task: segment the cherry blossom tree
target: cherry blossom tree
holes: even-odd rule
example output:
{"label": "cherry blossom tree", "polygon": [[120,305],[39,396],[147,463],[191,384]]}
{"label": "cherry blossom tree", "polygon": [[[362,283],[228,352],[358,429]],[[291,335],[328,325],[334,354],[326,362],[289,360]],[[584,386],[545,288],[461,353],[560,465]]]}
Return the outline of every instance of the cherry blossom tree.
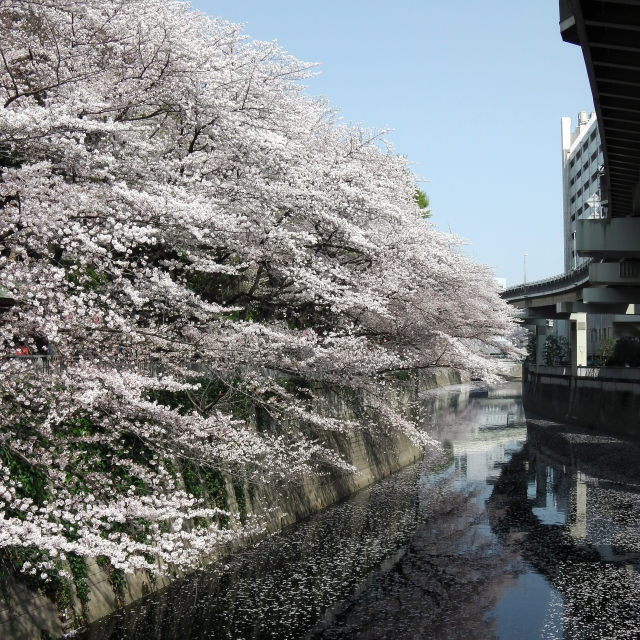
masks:
{"label": "cherry blossom tree", "polygon": [[[0,368],[1,426],[0,547],[39,550],[21,569],[47,578],[66,554],[106,557],[117,571],[160,570],[156,560],[181,569],[239,533],[226,525],[227,508],[206,491],[196,496],[184,482],[184,468],[240,476],[254,482],[288,481],[328,464],[348,470],[350,466],[297,427],[343,431],[378,424],[405,432],[415,443],[428,444],[428,436],[386,404],[380,385],[393,372],[451,365],[488,380],[500,371],[481,347],[513,331],[513,316],[498,294],[491,269],[464,256],[461,240],[426,221],[415,198],[418,181],[406,160],[394,153],[383,132],[343,123],[323,99],[308,96],[303,83],[313,75],[314,65],[301,63],[272,43],[250,41],[239,26],[208,17],[171,0],[0,0],[0,287],[16,304],[0,316],[0,330],[6,355]],[[349,390],[361,399],[362,418],[351,422],[336,414],[320,389]],[[52,355],[46,363],[12,355],[25,346],[31,354]],[[20,473],[41,488],[24,487]]]}

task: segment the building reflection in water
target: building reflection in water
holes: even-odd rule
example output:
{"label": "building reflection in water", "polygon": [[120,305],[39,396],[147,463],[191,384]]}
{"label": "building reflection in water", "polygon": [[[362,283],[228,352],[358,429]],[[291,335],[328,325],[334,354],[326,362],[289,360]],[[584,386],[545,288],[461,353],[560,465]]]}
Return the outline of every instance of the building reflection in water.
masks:
{"label": "building reflection in water", "polygon": [[640,444],[534,420],[525,421],[518,385],[506,385],[495,390],[469,386],[431,392],[422,397],[422,425],[442,441],[445,453],[430,453],[424,461],[234,557],[224,565],[204,570],[94,625],[89,634],[92,639],[143,638],[194,640],[201,638],[349,638],[516,639],[559,638],[576,639],[636,637],[640,626],[638,563],[640,559]]}
{"label": "building reflection in water", "polygon": [[[528,567],[543,577],[562,597],[561,637],[575,639],[637,637],[640,626],[640,613],[637,606],[640,590],[638,563],[640,559],[640,443],[579,429],[564,427],[540,420],[529,420],[525,446],[505,467],[487,505],[492,528],[503,544],[513,544]],[[513,532],[519,532],[520,538],[513,539]]]}

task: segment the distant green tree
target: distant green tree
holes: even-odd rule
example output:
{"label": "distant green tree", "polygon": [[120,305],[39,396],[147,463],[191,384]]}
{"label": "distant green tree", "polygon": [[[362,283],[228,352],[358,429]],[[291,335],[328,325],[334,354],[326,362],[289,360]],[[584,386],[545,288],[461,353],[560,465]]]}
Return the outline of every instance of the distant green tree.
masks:
{"label": "distant green tree", "polygon": [[528,335],[526,348],[527,352],[527,356],[526,361],[532,364],[536,364],[536,336],[534,332],[529,331]]}
{"label": "distant green tree", "polygon": [[431,210],[429,207],[429,198],[426,193],[419,189],[416,189],[416,192],[414,196],[414,200],[422,211],[422,218],[431,218]]}
{"label": "distant green tree", "polygon": [[621,366],[640,367],[640,335],[620,337],[616,342],[612,356],[607,360],[607,365],[612,366]]}
{"label": "distant green tree", "polygon": [[596,349],[596,356],[597,362],[600,366],[604,366],[608,364],[612,356],[614,355],[616,346],[616,340],[608,337],[601,339]]}
{"label": "distant green tree", "polygon": [[543,360],[546,366],[558,366],[567,365],[569,362],[569,346],[567,340],[562,336],[550,335],[546,338],[543,350]]}

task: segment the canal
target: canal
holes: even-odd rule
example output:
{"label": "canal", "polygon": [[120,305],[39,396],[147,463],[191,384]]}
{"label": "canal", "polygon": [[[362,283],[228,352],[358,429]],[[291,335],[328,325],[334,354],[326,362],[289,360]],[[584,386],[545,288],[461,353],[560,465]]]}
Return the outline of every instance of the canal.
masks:
{"label": "canal", "polygon": [[640,630],[640,444],[588,430],[563,427],[543,420],[525,419],[518,384],[512,383],[493,389],[465,385],[427,393],[422,404],[424,426],[443,443],[443,453],[434,454],[342,502],[228,559],[222,565],[206,568],[95,623],[86,634],[90,640],[129,639],[186,640],[213,639],[380,639],[427,638],[442,639],[637,638]]}

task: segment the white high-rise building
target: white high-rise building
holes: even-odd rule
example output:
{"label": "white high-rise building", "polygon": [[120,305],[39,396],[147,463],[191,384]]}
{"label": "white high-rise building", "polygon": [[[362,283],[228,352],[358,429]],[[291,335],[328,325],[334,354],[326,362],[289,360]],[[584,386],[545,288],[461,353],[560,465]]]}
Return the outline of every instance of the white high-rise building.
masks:
{"label": "white high-rise building", "polygon": [[[571,118],[561,118],[563,190],[564,269],[568,272],[584,263],[588,259],[577,256],[575,242],[576,220],[582,218],[606,216],[606,205],[600,205],[600,192],[599,177],[603,164],[603,159],[596,113],[579,112],[576,128],[571,132]],[[604,337],[620,337],[620,331],[614,331],[613,315],[601,314],[587,314],[587,362],[591,365],[597,352],[598,345]],[[570,340],[570,325],[568,321],[559,320],[555,324],[555,331]]]}
{"label": "white high-rise building", "polygon": [[578,122],[573,133],[571,129],[571,118],[561,118],[561,127],[563,183],[564,245],[564,261],[565,273],[581,265],[586,259],[578,257],[575,251],[576,219],[602,215],[602,207],[598,206],[599,196],[599,170],[604,164],[595,112],[588,116],[585,111],[578,113]]}

